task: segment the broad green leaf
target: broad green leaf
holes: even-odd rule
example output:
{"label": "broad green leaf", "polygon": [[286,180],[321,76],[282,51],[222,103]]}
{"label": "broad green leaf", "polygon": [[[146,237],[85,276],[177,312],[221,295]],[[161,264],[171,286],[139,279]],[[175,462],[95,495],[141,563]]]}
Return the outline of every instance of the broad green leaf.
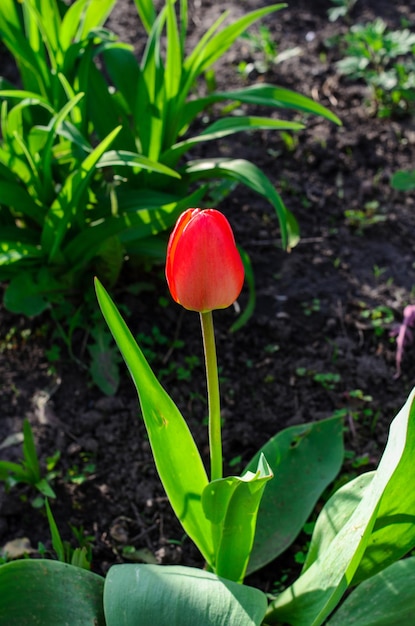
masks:
{"label": "broad green leaf", "polygon": [[215,556],[214,571],[220,576],[241,583],[244,579],[254,539],[259,505],[267,482],[273,478],[273,474],[264,456],[260,455],[256,472],[247,471],[241,477],[231,476],[210,482],[205,488],[202,495],[202,503],[205,514],[212,525],[213,544],[215,548]]}
{"label": "broad green leaf", "polygon": [[274,479],[268,484],[261,502],[257,522],[257,529],[248,569],[249,574],[273,560],[288,548],[300,532],[325,488],[332,482],[340,470],[343,460],[343,439],[342,434],[343,426],[341,418],[334,417],[316,422],[290,427],[280,432],[266,443],[246,467],[253,472],[260,454],[264,454],[274,474]]}
{"label": "broad green leaf", "polygon": [[248,116],[243,116],[239,117],[230,117],[222,118],[211,124],[200,134],[175,144],[161,155],[160,160],[169,165],[174,165],[180,158],[184,154],[192,147],[202,142],[216,140],[235,133],[245,131],[268,130],[291,130],[296,131],[305,128],[303,124],[281,120],[276,120],[264,117]]}
{"label": "broad green leaf", "polygon": [[242,159],[236,159],[218,158],[216,159],[207,159],[196,161],[191,161],[185,166],[181,172],[183,176],[187,176],[192,180],[196,180],[206,178],[216,178],[221,177],[230,178],[239,182],[261,195],[269,201],[275,209],[279,222],[283,248],[290,248],[294,246],[298,243],[299,237],[298,229],[295,219],[291,214],[288,219],[289,212],[275,188],[265,174],[259,168],[249,161]]}
{"label": "broad green leaf", "polygon": [[[409,552],[415,545],[415,490],[406,488],[411,476],[415,479],[415,473],[411,456],[406,452],[395,472],[392,480],[387,486],[381,499],[375,524],[361,561],[352,581],[352,585],[357,584],[380,571]],[[329,546],[332,541],[351,516],[357,506],[369,491],[375,473],[371,472],[362,475],[344,486],[332,496],[325,506],[320,515],[313,534],[309,555],[304,566],[305,571]]]}
{"label": "broad green leaf", "polygon": [[[392,422],[387,445],[376,472],[365,493],[355,510],[327,548],[300,577],[297,581],[282,593],[270,606],[266,622],[272,624],[284,622],[298,626],[320,626],[334,609],[352,581],[371,538],[372,532],[383,503],[384,495],[387,504],[391,495],[395,493],[395,514],[399,515],[402,490],[406,493],[409,485],[414,484],[415,472],[413,461],[415,454],[415,388],[404,406]],[[404,484],[401,480],[406,469]]]}
{"label": "broad green leaf", "polygon": [[98,301],[105,319],[128,367],[138,393],[143,416],[157,469],[173,510],[189,536],[195,543],[208,563],[212,562],[213,553],[212,540],[210,534],[210,524],[205,518],[201,501],[202,493],[208,482],[206,472],[197,447],[186,423],[177,407],[158,381],[114,304],[100,282],[96,279],[96,289]]}
{"label": "broad green leaf", "polygon": [[409,191],[415,188],[415,170],[409,171],[398,171],[393,174],[391,180],[391,186],[395,189],[399,191]]}
{"label": "broad green leaf", "polygon": [[107,575],[104,592],[104,607],[107,626],[260,626],[265,613],[267,602],[265,594],[257,589],[220,578],[209,572],[189,567],[127,564],[112,566]]}
{"label": "broad green leaf", "polygon": [[362,583],[357,587],[328,621],[327,626],[343,626],[347,625],[360,626],[413,626],[415,613],[415,556],[395,563],[376,575]]}
{"label": "broad green leaf", "polygon": [[49,303],[44,290],[44,285],[40,284],[36,281],[31,273],[27,271],[23,271],[14,276],[7,287],[4,294],[4,305],[6,309],[14,313],[22,314],[30,317],[38,315],[48,308]]}
{"label": "broad green leaf", "polygon": [[319,515],[313,531],[312,537],[302,572],[304,573],[317,559],[321,555],[327,550],[337,534],[350,518],[361,501],[374,476],[375,472],[366,472],[345,484],[336,491],[327,501]]}
{"label": "broad green leaf", "polygon": [[26,559],[5,564],[0,567],[0,624],[10,626],[39,626],[39,624],[51,626],[87,626],[85,625],[106,626],[103,608],[103,598],[104,578],[80,568],[56,561],[40,559]]}

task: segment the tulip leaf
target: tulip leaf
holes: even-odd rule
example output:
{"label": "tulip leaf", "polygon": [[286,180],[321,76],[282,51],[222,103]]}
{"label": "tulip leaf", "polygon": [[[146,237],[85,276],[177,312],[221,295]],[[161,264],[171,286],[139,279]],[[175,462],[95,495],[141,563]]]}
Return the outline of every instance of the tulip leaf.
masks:
{"label": "tulip leaf", "polygon": [[342,432],[343,428],[342,419],[335,417],[313,423],[286,428],[268,441],[248,464],[247,469],[254,471],[260,454],[264,454],[275,476],[273,480],[268,484],[261,502],[257,522],[257,530],[248,569],[249,574],[273,560],[288,548],[300,532],[325,488],[333,481],[341,467],[344,453]]}
{"label": "tulip leaf", "polygon": [[[405,537],[408,523],[407,507],[411,505],[413,495],[405,496],[413,489],[415,468],[413,462],[415,454],[415,388],[404,406],[392,422],[387,445],[378,467],[364,494],[356,508],[323,552],[318,552],[318,556],[299,578],[275,600],[271,603],[267,617],[267,623],[272,624],[284,622],[294,623],[298,626],[320,626],[334,609],[351,583],[369,545],[368,557],[378,529],[382,532],[385,527],[381,520],[382,512],[393,510],[394,515],[390,521],[388,541],[393,547],[396,531],[398,535],[398,546],[401,542],[399,535],[398,523],[401,516],[401,500]],[[374,555],[378,549],[374,546]],[[380,567],[375,563],[374,568]]]}
{"label": "tulip leaf", "polygon": [[84,626],[88,624],[99,626],[105,626],[103,607],[103,597],[104,579],[96,574],[81,568],[57,561],[41,559],[29,559],[7,563],[0,567],[0,624],[10,626],[36,626],[40,624],[58,626]]}
{"label": "tulip leaf", "polygon": [[260,455],[256,472],[247,472],[241,477],[232,476],[212,481],[205,489],[202,495],[202,503],[206,517],[212,522],[213,543],[216,549],[214,569],[217,574],[231,580],[242,582],[245,574],[254,538],[259,505],[267,482],[274,477],[264,455]]}
{"label": "tulip leaf", "polygon": [[138,392],[142,413],[159,476],[175,513],[189,537],[194,541],[208,563],[212,562],[213,552],[210,523],[205,517],[201,501],[202,493],[209,481],[197,447],[186,423],[176,405],[160,384],[147,362],[143,354],[114,304],[100,282],[96,280],[96,291],[101,310],[115,340],[127,365]]}
{"label": "tulip leaf", "polygon": [[337,534],[354,512],[363,497],[373,478],[375,472],[367,472],[358,476],[341,487],[329,498],[318,517],[317,521],[314,528],[312,537],[302,572],[304,573],[330,545]]}
{"label": "tulip leaf", "polygon": [[[415,481],[415,472],[413,468],[413,457],[406,453],[396,469],[393,478],[388,484],[382,497],[378,510],[375,524],[361,561],[352,581],[352,585],[357,584],[377,573],[409,552],[415,545],[415,490],[405,488],[411,475]],[[304,566],[303,571],[309,568],[315,560],[329,548],[331,542],[354,512],[358,505],[369,491],[376,472],[367,472],[346,484],[334,494],[326,504],[319,517],[314,530],[309,552]]]}
{"label": "tulip leaf", "polygon": [[415,611],[415,557],[411,557],[392,564],[381,572],[362,583],[354,590],[328,622],[327,626],[344,626],[349,623],[355,626],[390,626],[394,624],[401,626],[413,626]]}
{"label": "tulip leaf", "polygon": [[265,594],[257,589],[220,578],[210,572],[183,566],[167,566],[140,564],[114,565],[108,572],[104,593],[104,604],[107,626],[193,626],[197,625],[222,626],[236,625],[251,626],[260,626],[266,610],[267,602]]}

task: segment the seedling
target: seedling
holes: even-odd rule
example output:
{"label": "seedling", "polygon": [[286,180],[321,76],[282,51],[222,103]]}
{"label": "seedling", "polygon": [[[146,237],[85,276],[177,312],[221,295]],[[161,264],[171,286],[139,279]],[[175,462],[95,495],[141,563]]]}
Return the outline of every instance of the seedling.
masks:
{"label": "seedling", "polygon": [[[390,327],[394,320],[394,313],[390,307],[383,305],[379,305],[373,308],[363,308],[360,314],[361,318],[369,322],[370,326],[373,328],[374,332],[377,337],[383,336],[389,326]],[[366,305],[362,305],[366,307]]]}
{"label": "seedling", "polygon": [[310,316],[314,313],[319,312],[321,308],[321,303],[319,298],[312,298],[314,299],[310,302],[305,302],[301,304],[303,311],[306,316]]}
{"label": "seedling", "polygon": [[379,211],[380,206],[378,201],[372,201],[364,204],[363,208],[355,209],[349,209],[344,212],[347,225],[356,230],[357,234],[362,235],[365,230],[376,224],[386,221],[387,217]]}
{"label": "seedling", "polygon": [[247,43],[252,53],[259,55],[259,58],[249,63],[242,61],[238,64],[238,72],[244,76],[249,76],[254,70],[260,74],[268,72],[272,66],[284,61],[294,56],[301,54],[301,48],[297,47],[291,48],[282,52],[278,52],[278,46],[272,35],[270,30],[266,25],[260,24],[255,32],[244,32],[241,36]]}
{"label": "seedling", "polygon": [[0,481],[3,481],[7,490],[18,484],[26,484],[30,485],[39,491],[42,497],[55,498],[55,494],[50,483],[54,475],[49,473],[42,477],[39,459],[37,453],[32,430],[29,422],[26,418],[23,422],[23,459],[18,463],[7,461],[0,461]]}
{"label": "seedling", "polygon": [[414,58],[415,34],[408,29],[392,31],[388,29],[387,25],[380,17],[372,22],[365,24],[357,24],[352,26],[344,38],[345,50],[345,56],[337,64],[338,71],[343,74],[355,80],[363,80],[371,90],[371,98],[376,108],[378,117],[389,117],[393,115],[405,114],[413,110],[415,98],[415,67]]}

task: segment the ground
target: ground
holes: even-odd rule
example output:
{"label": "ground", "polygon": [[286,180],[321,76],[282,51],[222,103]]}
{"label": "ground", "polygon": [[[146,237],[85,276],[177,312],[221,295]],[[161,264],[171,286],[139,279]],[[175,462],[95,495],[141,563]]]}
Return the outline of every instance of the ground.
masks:
{"label": "ground", "polygon": [[[342,126],[311,117],[292,143],[269,131],[222,141],[209,149],[211,153],[246,157],[263,169],[281,193],[300,225],[301,242],[288,253],[281,249],[277,219],[267,201],[238,186],[219,206],[230,219],[238,242],[250,256],[255,274],[257,302],[254,314],[240,332],[228,332],[238,313],[233,308],[215,313],[222,396],[224,451],[227,472],[239,471],[267,439],[286,426],[321,419],[341,410],[345,417],[346,472],[375,467],[386,441],[389,424],[413,386],[415,362],[410,346],[405,353],[400,377],[396,377],[394,328],[401,321],[404,306],[411,303],[415,281],[414,252],[415,217],[413,196],[391,190],[390,177],[398,169],[413,169],[415,137],[412,118],[379,119],[367,102],[369,93],[363,84],[341,78],[334,67],[340,53],[326,42],[346,28],[346,24],[327,20],[328,1],[293,0],[286,9],[265,20],[278,43],[279,52],[299,46],[301,53],[246,79],[236,72],[239,60],[254,60],[246,42],[240,41],[216,68],[216,82],[223,88],[240,85],[243,81],[266,80],[315,98],[339,116]],[[125,546],[131,546],[157,562],[201,565],[200,559],[174,518],[156,474],[139,412],[135,390],[124,368],[120,388],[114,397],[106,397],[92,384],[87,372],[67,356],[52,368],[47,356],[50,336],[47,316],[30,320],[14,317],[0,306],[1,345],[0,350],[0,442],[2,458],[18,458],[21,446],[10,444],[9,434],[22,432],[22,419],[28,416],[34,432],[42,464],[57,451],[61,452],[54,484],[58,498],[51,506],[64,538],[71,538],[68,522],[93,537],[93,569],[100,573],[125,559]],[[156,369],[166,371],[162,381],[186,417],[197,440],[206,456],[206,410],[202,348],[197,314],[184,311],[170,300],[161,268],[155,267],[149,275],[137,275],[137,270],[127,265],[114,298],[130,310],[129,322],[135,332],[152,337]],[[34,492],[18,487],[7,494],[0,490],[0,546],[15,538],[27,537],[34,551],[41,542],[51,547],[44,515],[29,504]],[[415,3],[358,0],[352,15],[354,23],[381,15],[393,28],[400,28],[402,18],[415,21]],[[133,0],[119,1],[110,25],[139,48],[143,39],[136,36]],[[220,13],[216,2],[194,0],[191,4],[191,45]],[[285,566],[278,561],[249,581],[270,592]],[[219,9],[230,8],[232,16],[267,3],[263,2],[227,0]],[[154,286],[135,297],[126,293],[125,286],[142,281]],[[291,551],[291,566],[304,538],[300,538]],[[75,350],[81,358],[83,337],[76,338]],[[360,210],[367,210],[367,219],[360,223],[357,218]],[[239,302],[242,309],[248,300],[245,287]],[[379,220],[369,221],[371,207]]]}

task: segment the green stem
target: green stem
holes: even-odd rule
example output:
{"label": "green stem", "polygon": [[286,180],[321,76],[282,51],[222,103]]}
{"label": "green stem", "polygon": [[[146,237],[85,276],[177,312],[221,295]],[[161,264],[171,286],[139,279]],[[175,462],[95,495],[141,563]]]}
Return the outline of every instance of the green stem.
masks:
{"label": "green stem", "polygon": [[222,449],[221,426],[219,385],[216,352],[212,310],[204,313],[200,313],[205,359],[208,397],[209,421],[209,439],[211,470],[211,480],[222,478],[223,469],[222,466]]}

